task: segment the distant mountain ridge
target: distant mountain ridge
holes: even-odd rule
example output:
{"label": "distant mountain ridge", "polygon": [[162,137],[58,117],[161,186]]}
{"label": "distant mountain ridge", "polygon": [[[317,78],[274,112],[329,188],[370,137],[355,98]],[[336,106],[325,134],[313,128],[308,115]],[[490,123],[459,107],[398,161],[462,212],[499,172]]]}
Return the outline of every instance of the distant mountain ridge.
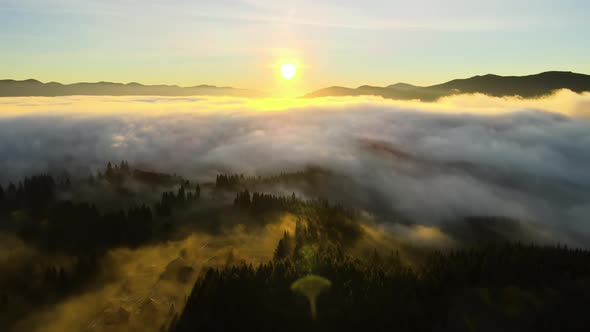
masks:
{"label": "distant mountain ridge", "polygon": [[463,79],[457,79],[441,84],[425,87],[416,86],[405,83],[399,83],[383,87],[378,87],[365,85],[357,88],[331,87],[315,91],[304,96],[308,98],[335,96],[348,96],[371,95],[391,99],[409,100],[416,99],[424,101],[434,101],[442,97],[459,94],[465,94],[480,93],[495,97],[516,96],[532,98],[548,95],[558,89],[568,89],[577,93],[590,92],[590,75],[567,72],[552,71],[528,76],[500,76],[491,74]]}
{"label": "distant mountain ridge", "polygon": [[258,91],[225,87],[219,87],[208,85],[202,85],[190,87],[182,87],[175,85],[144,85],[139,83],[133,82],[125,84],[108,82],[63,84],[55,82],[45,83],[32,79],[19,81],[15,80],[0,80],[0,97],[44,96],[52,97],[55,96],[88,95],[97,96],[101,95],[118,96],[145,96],[149,95],[158,96],[194,96],[201,95],[222,96],[245,97],[264,97],[263,93]]}
{"label": "distant mountain ridge", "polygon": [[[434,101],[442,97],[460,94],[480,93],[495,97],[516,96],[532,98],[548,95],[558,89],[568,89],[577,93],[590,92],[590,75],[581,74],[570,72],[551,71],[534,75],[522,76],[500,76],[491,74],[463,79],[457,79],[441,84],[424,87],[403,83],[397,83],[384,87],[364,85],[357,88],[351,88],[335,86],[322,89],[306,94],[306,98],[337,96],[354,96],[367,95],[380,96],[387,99]],[[198,96],[267,97],[268,95],[260,91],[227,87],[218,87],[210,85],[201,85],[189,87],[182,87],[175,85],[145,85],[133,82],[127,84],[107,82],[63,84],[55,82],[43,83],[35,79],[21,80],[8,80],[0,80],[0,97],[45,96],[59,96],[82,95],[99,96],[103,95],[116,96]]]}

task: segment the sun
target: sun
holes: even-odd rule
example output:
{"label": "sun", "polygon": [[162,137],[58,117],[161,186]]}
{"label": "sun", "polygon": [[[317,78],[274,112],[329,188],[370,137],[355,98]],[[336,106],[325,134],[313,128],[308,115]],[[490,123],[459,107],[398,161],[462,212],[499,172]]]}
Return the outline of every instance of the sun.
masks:
{"label": "sun", "polygon": [[294,64],[288,63],[287,64],[283,64],[281,67],[281,74],[284,79],[288,80],[292,80],[295,76],[297,71],[297,67]]}

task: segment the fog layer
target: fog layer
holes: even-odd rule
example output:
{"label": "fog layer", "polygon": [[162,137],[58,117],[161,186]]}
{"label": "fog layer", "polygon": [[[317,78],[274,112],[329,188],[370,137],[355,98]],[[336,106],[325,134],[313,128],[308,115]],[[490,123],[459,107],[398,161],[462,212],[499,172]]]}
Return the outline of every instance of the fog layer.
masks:
{"label": "fog layer", "polygon": [[529,100],[514,98],[492,98],[480,95],[448,97],[435,103],[399,102],[367,97],[300,100],[259,100],[228,98],[98,97],[30,98],[5,98],[0,100],[0,184],[39,172],[68,172],[74,176],[86,176],[109,161],[126,160],[135,165],[203,181],[213,179],[217,173],[235,172],[250,175],[261,175],[300,170],[311,165],[329,170],[343,179],[339,188],[326,188],[333,191],[334,199],[346,202],[388,218],[399,216],[427,225],[447,223],[457,218],[472,216],[500,216],[521,220],[536,240],[561,241],[584,246],[589,245],[590,186],[590,96],[562,91],[548,98]]}

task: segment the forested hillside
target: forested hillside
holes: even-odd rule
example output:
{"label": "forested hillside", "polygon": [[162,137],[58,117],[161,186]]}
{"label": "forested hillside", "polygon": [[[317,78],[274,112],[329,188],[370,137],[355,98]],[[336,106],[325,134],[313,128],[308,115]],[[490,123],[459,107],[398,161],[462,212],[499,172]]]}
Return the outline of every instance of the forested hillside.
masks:
{"label": "forested hillside", "polygon": [[[498,234],[478,243],[449,241],[435,228],[414,228],[430,242],[417,242],[416,237],[391,233],[379,223],[378,216],[319,197],[309,197],[310,190],[333,176],[328,172],[313,168],[298,172],[256,177],[233,174],[219,174],[211,181],[199,182],[172,175],[134,168],[125,162],[111,164],[87,178],[46,175],[37,175],[0,186],[0,234],[2,238],[0,264],[0,325],[17,332],[51,322],[52,326],[87,331],[185,331],[242,329],[298,331],[314,330],[483,331],[490,330],[523,331],[581,330],[589,323],[584,311],[590,300],[590,252],[561,245],[542,246],[513,241]],[[518,222],[500,218],[474,218],[463,222],[488,225]],[[78,307],[79,313],[64,319],[59,308]],[[278,194],[271,188],[294,189],[290,195]]]}

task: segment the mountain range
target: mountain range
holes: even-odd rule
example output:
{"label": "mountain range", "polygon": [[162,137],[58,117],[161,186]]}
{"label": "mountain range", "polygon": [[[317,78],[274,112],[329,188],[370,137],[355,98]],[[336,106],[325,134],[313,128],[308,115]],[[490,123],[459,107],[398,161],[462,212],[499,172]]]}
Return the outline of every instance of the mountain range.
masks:
{"label": "mountain range", "polygon": [[[304,96],[308,98],[337,96],[350,96],[371,95],[391,99],[433,101],[443,97],[458,94],[482,93],[491,96],[520,96],[526,98],[533,98],[551,94],[554,90],[567,89],[577,93],[590,91],[590,75],[567,72],[552,71],[528,76],[500,76],[491,74],[463,79],[457,79],[441,84],[423,87],[404,83],[399,83],[383,87],[364,85],[357,88],[351,88],[336,86],[322,89],[309,93]],[[125,84],[108,82],[63,84],[54,82],[45,83],[32,79],[20,81],[14,80],[0,80],[0,97],[41,96],[96,95],[127,96],[134,95],[175,96],[193,96],[200,95],[246,97],[263,97],[268,95],[259,91],[207,85],[184,87],[173,85],[144,85],[137,83],[129,83]]]}
{"label": "mountain range", "polygon": [[240,89],[229,87],[219,87],[208,85],[203,85],[188,87],[182,87],[175,85],[145,85],[133,82],[125,84],[108,82],[86,83],[63,84],[55,82],[45,83],[32,79],[19,81],[15,80],[0,80],[0,97],[43,96],[51,97],[56,96],[84,95],[135,96],[196,96],[200,95],[219,96],[252,97],[263,97],[265,94],[261,92],[252,90]]}
{"label": "mountain range", "polygon": [[369,95],[380,96],[384,98],[406,100],[416,99],[424,101],[433,101],[443,97],[458,94],[465,94],[480,93],[495,97],[514,96],[519,96],[527,98],[533,98],[551,94],[554,90],[567,89],[577,93],[590,91],[590,75],[567,72],[552,71],[528,76],[500,76],[491,74],[463,79],[457,79],[441,84],[424,87],[403,83],[399,83],[383,87],[370,86],[366,85],[355,88],[350,88],[334,86],[309,93],[306,97],[350,96]]}

